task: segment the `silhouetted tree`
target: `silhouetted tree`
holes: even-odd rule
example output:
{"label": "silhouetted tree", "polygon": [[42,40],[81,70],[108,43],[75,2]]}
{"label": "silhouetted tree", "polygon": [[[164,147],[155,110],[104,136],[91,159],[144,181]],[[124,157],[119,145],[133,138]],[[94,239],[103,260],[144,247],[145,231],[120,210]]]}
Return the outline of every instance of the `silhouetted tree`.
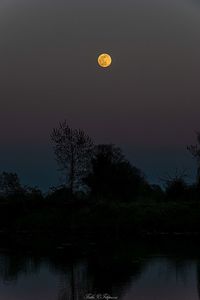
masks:
{"label": "silhouetted tree", "polygon": [[197,185],[199,189],[200,187],[200,132],[196,132],[197,138],[197,140],[198,144],[188,146],[187,148],[194,158],[196,159],[197,163]]}
{"label": "silhouetted tree", "polygon": [[93,142],[91,138],[82,130],[78,129],[73,129],[69,127],[66,121],[59,123],[59,128],[54,128],[51,134],[51,140],[53,144],[55,156],[56,156],[56,160],[59,166],[61,171],[64,172],[66,180],[65,181],[66,186],[69,187],[71,193],[73,193],[75,188],[79,188],[81,183],[81,179],[85,176],[88,171],[90,163],[93,150]]}
{"label": "silhouetted tree", "polygon": [[176,169],[175,175],[172,176],[168,175],[167,176],[163,181],[165,182],[166,190],[166,196],[171,199],[184,198],[187,196],[188,187],[186,181],[185,183],[185,179],[187,176],[185,170],[181,172],[177,170]]}
{"label": "silhouetted tree", "polygon": [[137,195],[141,187],[145,182],[144,177],[140,170],[130,164],[125,158],[120,148],[117,147],[111,144],[107,145],[99,145],[95,147],[94,155],[92,161],[92,170],[85,180],[91,191],[91,195],[108,196],[113,196],[118,199],[125,200],[129,199],[133,196]]}
{"label": "silhouetted tree", "polygon": [[24,190],[22,186],[21,185],[18,175],[16,173],[12,173],[2,172],[4,173],[0,174],[0,194],[3,196],[7,196],[16,194],[24,192]]}

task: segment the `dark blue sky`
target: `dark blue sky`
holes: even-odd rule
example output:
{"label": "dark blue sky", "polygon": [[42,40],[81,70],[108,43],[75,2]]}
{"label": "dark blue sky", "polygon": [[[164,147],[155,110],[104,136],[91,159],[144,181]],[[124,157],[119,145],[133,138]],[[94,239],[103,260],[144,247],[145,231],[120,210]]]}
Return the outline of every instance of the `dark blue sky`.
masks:
{"label": "dark blue sky", "polygon": [[[193,0],[111,0],[107,1],[81,0],[37,0],[0,0],[0,99],[1,103],[0,116],[0,134],[1,138],[0,157],[0,171],[17,171],[25,184],[37,185],[43,188],[59,183],[49,137],[51,131],[62,119],[67,119],[70,126],[83,128],[98,143],[115,143],[121,146],[133,164],[141,168],[153,183],[168,172],[173,174],[176,168],[186,168],[193,179],[195,172],[195,163],[185,149],[187,145],[195,142],[195,131],[200,129],[199,113],[200,105],[200,2]],[[100,69],[96,63],[97,57],[100,52],[109,52],[113,59],[112,67],[106,70]]]}

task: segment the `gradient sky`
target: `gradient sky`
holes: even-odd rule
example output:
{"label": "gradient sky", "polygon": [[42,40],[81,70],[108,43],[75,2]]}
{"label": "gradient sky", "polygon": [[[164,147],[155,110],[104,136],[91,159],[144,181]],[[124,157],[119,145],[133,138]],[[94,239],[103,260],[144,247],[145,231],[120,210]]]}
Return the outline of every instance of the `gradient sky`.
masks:
{"label": "gradient sky", "polygon": [[[51,129],[66,118],[70,126],[83,128],[98,143],[115,143],[121,146],[132,163],[143,170],[152,182],[158,182],[158,178],[168,173],[173,174],[176,168],[186,168],[191,178],[195,176],[195,163],[186,150],[187,145],[195,142],[195,131],[200,129],[200,2],[196,0],[112,0],[106,1],[82,0],[1,0],[0,5],[0,135],[1,139],[0,156],[0,171],[17,171],[24,184],[37,185],[42,188],[58,184],[58,175],[49,137]],[[106,70],[99,68],[96,62],[98,54],[102,52],[111,53],[113,60],[112,67]]]}

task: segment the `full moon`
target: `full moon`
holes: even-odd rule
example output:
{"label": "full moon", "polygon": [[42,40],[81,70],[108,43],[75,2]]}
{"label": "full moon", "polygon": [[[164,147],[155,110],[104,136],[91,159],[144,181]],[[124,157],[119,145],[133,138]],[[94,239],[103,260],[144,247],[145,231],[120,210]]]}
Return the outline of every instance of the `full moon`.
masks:
{"label": "full moon", "polygon": [[101,68],[106,68],[110,66],[112,62],[112,59],[110,55],[105,53],[101,54],[100,54],[98,58],[98,62],[99,66],[103,67]]}

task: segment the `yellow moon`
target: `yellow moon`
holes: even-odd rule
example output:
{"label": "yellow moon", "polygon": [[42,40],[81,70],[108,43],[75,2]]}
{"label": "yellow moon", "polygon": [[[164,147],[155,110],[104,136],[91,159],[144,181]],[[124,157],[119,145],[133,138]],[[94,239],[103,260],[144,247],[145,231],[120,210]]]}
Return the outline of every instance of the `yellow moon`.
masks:
{"label": "yellow moon", "polygon": [[110,66],[112,62],[112,59],[110,55],[106,53],[102,53],[104,54],[100,54],[98,58],[98,62],[99,66],[103,67],[101,68],[106,68]]}

